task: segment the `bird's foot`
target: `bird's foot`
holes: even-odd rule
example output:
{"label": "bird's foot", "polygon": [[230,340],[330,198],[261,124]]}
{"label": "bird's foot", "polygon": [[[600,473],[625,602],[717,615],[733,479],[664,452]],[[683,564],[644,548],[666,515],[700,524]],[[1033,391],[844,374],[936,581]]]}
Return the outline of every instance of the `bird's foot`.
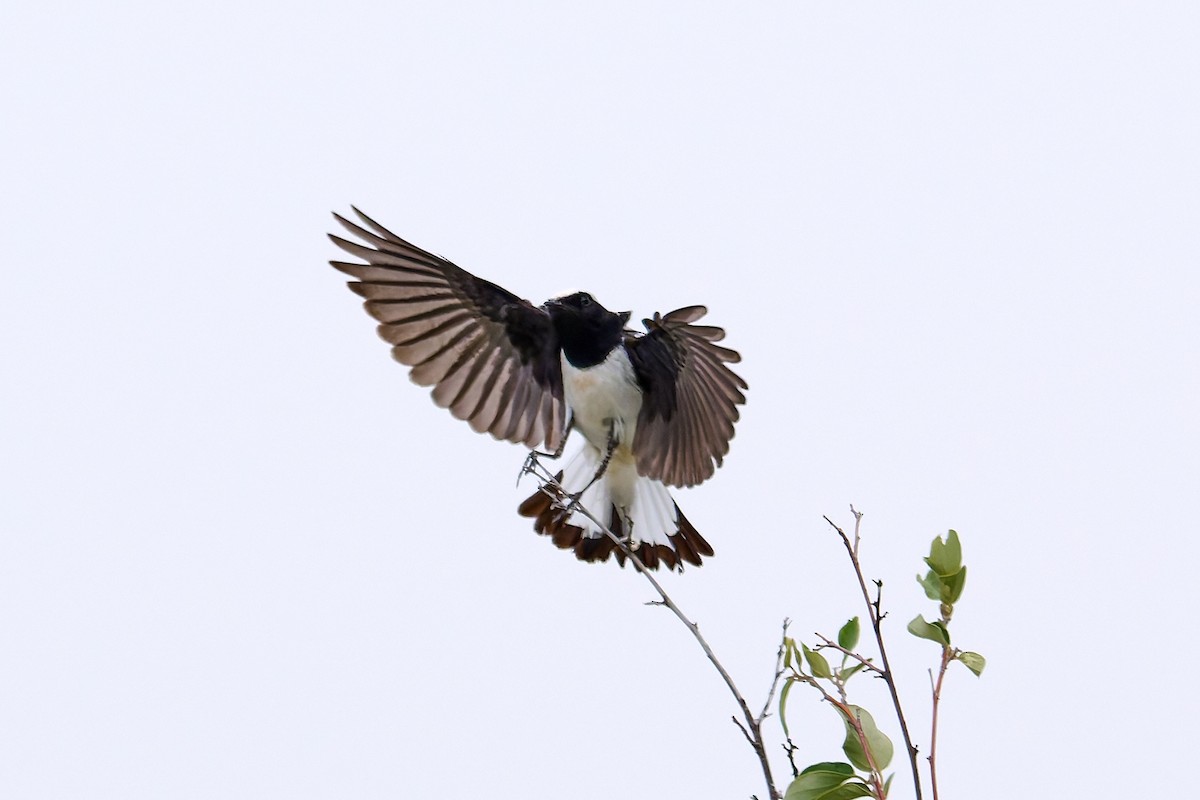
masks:
{"label": "bird's foot", "polygon": [[536,474],[539,470],[546,475],[550,473],[540,465],[539,458],[547,458],[554,460],[560,459],[565,450],[567,440],[574,426],[573,416],[568,422],[557,447],[553,452],[542,451],[535,448],[530,450],[521,470],[518,480],[526,474]]}
{"label": "bird's foot", "polygon": [[634,537],[634,524],[632,519],[626,514],[622,513],[622,535],[620,541],[632,550],[636,550],[640,543]]}
{"label": "bird's foot", "polygon": [[538,459],[545,454],[535,450],[531,450],[524,461],[519,473],[517,481],[518,485],[523,477],[527,475],[532,474],[538,477],[539,470],[544,471]]}
{"label": "bird's foot", "polygon": [[565,521],[581,507],[580,502],[583,492],[569,493],[560,490],[552,503],[557,511],[557,517],[559,521]]}

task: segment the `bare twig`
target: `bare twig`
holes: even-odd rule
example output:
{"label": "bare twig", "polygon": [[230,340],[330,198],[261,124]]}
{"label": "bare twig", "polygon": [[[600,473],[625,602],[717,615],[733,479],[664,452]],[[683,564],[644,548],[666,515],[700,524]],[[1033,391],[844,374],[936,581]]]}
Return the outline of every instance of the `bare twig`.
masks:
{"label": "bare twig", "polygon": [[842,647],[838,644],[822,634],[818,633],[814,634],[823,642],[815,647],[816,650],[826,649],[826,648],[835,650],[852,659],[863,666],[867,671],[875,673],[879,677],[885,677],[885,672],[870,659],[866,658],[860,654]]}
{"label": "bare twig", "polygon": [[[787,654],[789,646],[788,629],[790,625],[790,619],[784,618],[783,626],[776,668],[776,680],[772,687],[772,692],[778,683],[781,676],[788,671],[788,667],[784,666],[788,661]],[[784,710],[781,705],[781,721],[785,739],[782,746],[787,756],[791,770],[793,779],[798,778],[800,771],[795,760],[796,754],[799,749],[795,744],[790,735],[786,723],[783,719]],[[795,674],[795,666],[790,669]],[[797,651],[796,659],[801,657]],[[784,692],[790,684],[786,684]],[[767,706],[771,700],[769,695]]]}
{"label": "bare twig", "polygon": [[861,540],[860,533],[860,529],[863,513],[856,510],[851,503],[850,510],[855,519],[853,550],[854,557],[857,559]]}
{"label": "bare twig", "polygon": [[750,744],[753,747],[755,743],[753,738],[742,723],[737,719],[736,715],[731,715],[731,720],[739,729]]}
{"label": "bare twig", "polygon": [[944,644],[940,666],[936,682],[934,681],[931,672],[932,698],[932,714],[930,748],[930,752],[927,759],[929,764],[931,789],[933,800],[938,800],[938,788],[936,766],[936,755],[939,705],[943,682],[949,665],[956,655],[958,651]]}
{"label": "bare twig", "polygon": [[917,755],[918,751],[911,737],[885,647],[880,625],[884,615],[880,609],[882,582],[876,581],[876,599],[872,602],[858,557],[859,527],[862,515],[851,506],[851,510],[855,517],[855,540],[853,544],[848,535],[827,516],[823,517],[827,522],[839,535],[846,549],[858,580],[880,654],[882,665],[882,675],[890,693],[909,757],[916,800],[922,800],[922,789]]}
{"label": "bare twig", "polygon": [[789,736],[783,746],[784,750],[787,755],[792,772],[793,780],[799,776],[799,769],[795,761],[795,755],[799,748],[794,743]]}
{"label": "bare twig", "polygon": [[[767,711],[756,718],[731,677],[699,630],[698,624],[689,619],[645,566],[625,540],[617,536],[575,498],[571,497],[553,475],[542,466],[535,456],[531,456],[523,471],[535,474],[545,487],[549,486],[559,498],[571,498],[568,510],[579,513],[588,519],[623,552],[641,575],[648,581],[661,599],[649,603],[664,606],[672,611],[694,637],[733,695],[745,721],[745,726],[734,716],[733,721],[746,737],[759,760],[767,786],[769,800],[781,800],[782,795],[776,788],[767,756],[761,728]],[[772,693],[779,679],[778,673],[772,687]]]}
{"label": "bare twig", "polygon": [[778,650],[774,676],[761,712],[757,718],[760,727],[768,715],[771,704],[785,670],[783,665],[785,656],[787,633],[791,620],[785,617],[782,624],[781,644]]}

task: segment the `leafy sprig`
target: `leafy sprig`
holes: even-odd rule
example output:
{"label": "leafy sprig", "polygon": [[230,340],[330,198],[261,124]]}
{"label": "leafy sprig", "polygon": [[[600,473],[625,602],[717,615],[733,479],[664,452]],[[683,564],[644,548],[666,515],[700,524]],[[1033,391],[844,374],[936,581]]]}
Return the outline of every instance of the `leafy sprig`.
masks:
{"label": "leafy sprig", "polygon": [[[894,745],[867,710],[849,701],[847,683],[862,672],[884,680],[890,690],[896,715],[908,752],[917,800],[923,793],[916,746],[912,744],[899,695],[888,661],[881,625],[886,614],[881,610],[882,581],[875,581],[875,600],[870,598],[859,560],[861,514],[850,507],[856,521],[853,539],[830,521],[844,543],[860,585],[880,655],[879,661],[858,651],[861,628],[860,617],[853,617],[839,629],[836,639],[817,633],[817,642],[812,648],[787,636],[786,624],[783,637],[784,669],[779,711],[794,778],[784,794],[785,800],[843,800],[860,796],[886,800],[895,774],[882,775],[894,756]],[[957,660],[978,676],[987,664],[982,654],[958,649],[951,645],[949,625],[966,583],[967,568],[962,564],[961,542],[953,529],[944,537],[935,537],[925,561],[928,573],[916,576],[928,598],[938,603],[938,618],[928,621],[920,614],[906,628],[913,635],[940,644],[942,652],[937,675],[930,671],[933,707],[929,762],[929,782],[934,800],[938,797],[936,758],[938,710],[947,666]],[[786,713],[791,688],[798,683],[813,687],[837,712],[847,731],[842,746],[847,762],[819,762],[799,770],[795,758],[798,749],[791,738]],[[834,667],[822,651],[837,653],[841,661]]]}

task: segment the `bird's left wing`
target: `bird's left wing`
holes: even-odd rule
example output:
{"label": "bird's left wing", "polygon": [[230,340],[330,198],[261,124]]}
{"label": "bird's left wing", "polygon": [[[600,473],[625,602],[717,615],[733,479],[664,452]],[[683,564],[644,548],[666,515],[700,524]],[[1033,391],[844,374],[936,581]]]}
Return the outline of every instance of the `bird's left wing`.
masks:
{"label": "bird's left wing", "polygon": [[642,335],[628,334],[626,348],[643,395],[633,447],[639,474],[677,486],[693,486],[711,477],[727,452],[747,384],[725,364],[741,361],[738,353],[715,343],[724,338],[724,331],[718,327],[692,324],[706,314],[705,306],[689,306],[643,321],[648,333]]}
{"label": "bird's left wing", "polygon": [[411,367],[411,378],[418,384],[433,387],[433,400],[479,432],[487,432],[499,439],[557,450],[565,433],[566,414],[557,341],[548,313],[513,294],[403,240],[355,209],[365,228],[335,214],[336,220],[366,245],[329,235],[337,246],[368,263],[330,262],[334,267],[356,278],[348,287],[366,299],[365,308],[379,323],[379,334],[390,343],[395,360]]}

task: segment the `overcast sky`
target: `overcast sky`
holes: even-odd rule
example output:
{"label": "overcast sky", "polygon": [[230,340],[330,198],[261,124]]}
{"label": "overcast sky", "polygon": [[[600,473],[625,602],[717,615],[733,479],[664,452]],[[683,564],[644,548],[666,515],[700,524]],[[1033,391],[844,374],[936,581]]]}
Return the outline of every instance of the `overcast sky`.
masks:
{"label": "overcast sky", "polygon": [[[883,579],[887,634],[918,742],[928,743],[928,674],[938,649],[903,632],[908,618],[936,613],[914,580],[933,535],[959,530],[971,576],[952,626],[956,644],[989,657],[981,680],[958,667],[946,679],[939,757],[945,798],[1166,796],[1195,757],[1197,532],[1200,308],[1200,12],[1193,3],[330,3],[25,3],[6,11],[0,29],[0,198],[6,290],[0,296],[0,488],[0,794],[7,798],[766,797],[755,758],[728,718],[737,708],[694,642],[633,571],[576,563],[515,514],[522,449],[475,434],[410,382],[334,269],[330,211],[357,205],[400,234],[533,301],[577,287],[635,318],[701,302],[741,354],[749,398],[726,464],[709,483],[675,496],[717,555],[665,585],[700,625],[752,704],[763,702],[783,617],[808,641],[863,610],[841,548],[821,516],[850,525],[849,503],[863,510],[867,576]],[[805,763],[842,757],[835,714],[797,687],[790,717]],[[854,695],[898,739],[881,686],[862,677]],[[781,787],[788,775],[776,719],[767,724]],[[906,765],[897,760],[895,797],[910,797]]]}

